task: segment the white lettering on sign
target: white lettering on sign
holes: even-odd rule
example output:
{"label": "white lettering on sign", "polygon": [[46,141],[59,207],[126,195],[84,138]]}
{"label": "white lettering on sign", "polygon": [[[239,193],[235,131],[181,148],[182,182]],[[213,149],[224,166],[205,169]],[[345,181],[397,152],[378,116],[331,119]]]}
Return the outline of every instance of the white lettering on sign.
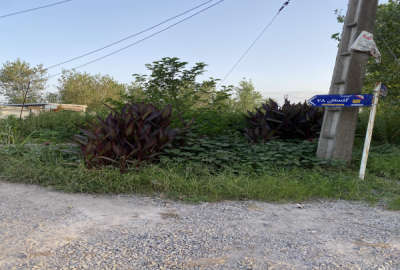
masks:
{"label": "white lettering on sign", "polygon": [[319,103],[346,103],[351,99],[347,97],[345,98],[336,98],[327,100],[322,98],[317,99],[315,100]]}
{"label": "white lettering on sign", "polygon": [[338,99],[332,99],[331,102],[340,103],[347,103],[349,100],[349,98],[340,98]]}

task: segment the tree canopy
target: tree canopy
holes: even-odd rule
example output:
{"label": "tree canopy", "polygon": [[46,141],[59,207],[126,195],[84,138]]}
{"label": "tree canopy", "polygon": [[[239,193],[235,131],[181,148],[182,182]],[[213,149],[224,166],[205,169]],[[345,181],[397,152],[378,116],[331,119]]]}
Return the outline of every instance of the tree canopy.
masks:
{"label": "tree canopy", "polygon": [[46,71],[41,64],[33,67],[28,63],[19,59],[15,61],[8,61],[1,66],[0,73],[0,93],[6,97],[9,103],[23,103],[25,95],[26,93],[26,103],[40,102],[42,95],[42,93],[45,88],[47,80],[46,75]]}
{"label": "tree canopy", "polygon": [[171,104],[176,114],[181,116],[189,112],[200,111],[210,111],[219,112],[233,110],[239,113],[251,111],[261,103],[263,99],[261,94],[257,92],[251,80],[243,79],[237,87],[220,85],[218,79],[211,78],[200,80],[205,72],[206,64],[199,62],[190,67],[187,63],[175,57],[166,57],[147,65],[148,75],[133,74],[134,79],[130,84],[126,85],[118,82],[108,75],[92,75],[88,73],[74,70],[64,70],[58,81],[57,93],[48,93],[42,97],[41,93],[45,86],[46,79],[43,75],[47,72],[40,66],[31,69],[28,63],[19,60],[4,64],[0,74],[2,88],[9,97],[11,102],[22,102],[24,91],[31,80],[31,90],[28,97],[27,102],[32,102],[40,100],[52,103],[69,103],[87,105],[92,111],[101,108],[106,102],[119,106],[131,102],[148,102],[160,107]]}
{"label": "tree canopy", "polygon": [[390,0],[388,3],[379,5],[377,16],[375,31],[375,40],[379,49],[380,49],[382,56],[382,63],[378,64],[371,60],[368,65],[367,70],[366,83],[372,87],[376,82],[383,82],[390,90],[389,96],[399,98],[400,96],[400,17],[400,0]]}
{"label": "tree canopy", "polygon": [[249,80],[243,79],[239,84],[239,86],[235,88],[236,95],[235,102],[235,109],[240,112],[243,112],[252,111],[262,103],[263,99],[262,94],[257,91],[256,91],[254,86],[251,80]]}
{"label": "tree canopy", "polygon": [[58,88],[61,102],[64,103],[72,103],[76,104],[87,105],[89,109],[96,109],[101,107],[107,99],[114,99],[118,100],[125,91],[125,86],[107,75],[103,76],[98,74],[96,75],[91,75],[85,72],[84,73],[64,70],[60,79]]}
{"label": "tree canopy", "polygon": [[[389,0],[388,3],[380,4],[378,7],[374,35],[374,39],[382,55],[382,63],[377,64],[373,58],[368,62],[365,82],[366,88],[371,89],[373,88],[376,82],[383,82],[390,89],[389,97],[396,98],[400,98],[400,15],[400,0]],[[344,16],[336,9],[337,18],[339,23],[344,23]],[[340,40],[338,33],[332,35],[332,39]]]}
{"label": "tree canopy", "polygon": [[212,78],[199,82],[198,79],[205,71],[206,64],[202,63],[197,63],[191,68],[187,67],[188,63],[181,61],[175,57],[167,57],[146,65],[150,75],[143,75],[133,74],[135,80],[131,89],[134,97],[144,96],[147,101],[159,106],[171,104],[177,112],[182,112],[189,109],[202,108],[206,108],[210,106],[224,106],[228,104],[230,95],[231,88],[223,86],[221,90],[217,90],[217,80]]}

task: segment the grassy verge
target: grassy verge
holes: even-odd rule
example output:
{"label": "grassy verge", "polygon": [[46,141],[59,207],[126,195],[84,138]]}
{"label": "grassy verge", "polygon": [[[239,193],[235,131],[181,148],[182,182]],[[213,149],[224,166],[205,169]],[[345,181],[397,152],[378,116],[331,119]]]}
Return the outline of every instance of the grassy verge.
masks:
{"label": "grassy verge", "polygon": [[[400,151],[396,148],[391,149],[388,153],[375,153],[371,155],[371,164],[366,181],[358,180],[356,171],[342,167],[305,169],[301,168],[281,169],[266,166],[263,170],[256,173],[247,168],[243,168],[239,173],[228,169],[216,171],[209,167],[194,163],[165,162],[155,165],[149,165],[137,170],[132,170],[125,174],[120,174],[119,169],[109,168],[98,170],[87,170],[74,154],[49,148],[24,150],[16,148],[4,149],[0,151],[3,158],[0,162],[0,179],[5,180],[53,187],[58,190],[69,192],[100,193],[135,193],[148,195],[162,194],[169,198],[194,202],[205,201],[238,200],[256,200],[272,202],[294,202],[305,201],[319,198],[328,199],[362,200],[372,203],[381,203],[389,209],[400,210],[400,188],[399,167],[395,168],[391,165],[398,161]],[[389,167],[390,174],[381,173],[382,164]]]}
{"label": "grassy verge", "polygon": [[66,111],[62,111],[58,112],[43,112],[36,116],[32,115],[23,120],[13,117],[9,117],[5,119],[0,119],[0,144],[16,144],[24,142],[31,143],[42,143],[46,142],[59,143],[64,143],[68,141],[71,141],[73,136],[78,133],[80,127],[84,126],[88,120],[93,119],[93,115],[76,112]]}

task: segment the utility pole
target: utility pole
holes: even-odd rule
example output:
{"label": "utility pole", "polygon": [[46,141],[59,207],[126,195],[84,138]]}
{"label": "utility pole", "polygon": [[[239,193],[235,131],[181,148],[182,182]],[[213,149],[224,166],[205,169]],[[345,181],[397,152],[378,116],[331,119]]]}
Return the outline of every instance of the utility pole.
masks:
{"label": "utility pole", "polygon": [[[348,10],[345,20],[333,75],[329,94],[360,94],[362,90],[365,73],[365,67],[369,58],[368,54],[351,50],[351,46],[363,30],[373,33],[378,3],[378,0],[349,0]],[[329,159],[342,160],[347,162],[351,162],[356,127],[359,108],[326,108],[317,151],[317,156],[324,159]]]}

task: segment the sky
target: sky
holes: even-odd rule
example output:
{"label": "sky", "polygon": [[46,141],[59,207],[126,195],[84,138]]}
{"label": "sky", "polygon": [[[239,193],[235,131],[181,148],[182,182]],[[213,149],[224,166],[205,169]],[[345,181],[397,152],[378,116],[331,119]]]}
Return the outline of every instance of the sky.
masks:
{"label": "sky", "polygon": [[[144,1],[132,0],[74,0],[64,4],[19,15],[0,19],[0,63],[21,59],[33,65],[42,64],[46,67],[103,46],[137,32],[206,1],[204,0],[148,0]],[[341,26],[336,22],[335,9],[346,11],[348,0],[292,0],[290,5],[279,16],[241,63],[224,83],[236,85],[243,78],[251,79],[257,89],[265,97],[272,97],[281,100],[286,94],[294,101],[304,100],[317,93],[323,94],[328,92],[337,52],[337,42],[330,38],[332,34],[341,31]],[[226,0],[220,4],[165,32],[113,56],[87,66],[78,70],[95,74],[106,74],[123,83],[131,82],[133,73],[146,74],[145,64],[167,57],[177,57],[191,64],[202,62],[207,64],[207,71],[203,77],[223,78],[232,66],[283,4],[284,0]],[[0,1],[0,15],[56,2],[56,0],[19,0],[17,1]],[[55,69],[49,70],[49,74],[57,74],[62,68],[69,69],[89,61],[140,39],[144,35],[88,57]],[[55,91],[57,83],[57,76],[49,81],[47,91]]]}

